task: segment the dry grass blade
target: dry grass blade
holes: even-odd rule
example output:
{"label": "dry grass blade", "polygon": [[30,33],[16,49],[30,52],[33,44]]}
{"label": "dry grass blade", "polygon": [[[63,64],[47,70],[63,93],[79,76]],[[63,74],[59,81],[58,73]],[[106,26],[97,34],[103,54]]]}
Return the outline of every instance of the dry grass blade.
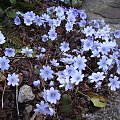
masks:
{"label": "dry grass blade", "polygon": [[18,86],[16,86],[16,103],[17,113],[19,116],[19,112],[18,101]]}
{"label": "dry grass blade", "polygon": [[4,105],[4,97],[6,86],[6,79],[5,82],[2,95],[2,109]]}

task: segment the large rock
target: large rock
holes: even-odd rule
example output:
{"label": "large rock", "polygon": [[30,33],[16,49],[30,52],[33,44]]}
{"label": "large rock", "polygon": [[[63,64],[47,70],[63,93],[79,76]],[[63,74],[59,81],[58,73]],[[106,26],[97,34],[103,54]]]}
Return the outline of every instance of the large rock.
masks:
{"label": "large rock", "polygon": [[18,98],[18,102],[22,103],[25,102],[32,100],[36,97],[35,96],[32,91],[32,88],[31,87],[27,85],[24,85],[20,88]]}
{"label": "large rock", "polygon": [[113,30],[118,29],[120,29],[120,0],[84,0],[82,7],[82,9],[85,9],[88,15],[88,18],[93,19],[97,18],[101,19],[105,19],[106,22],[110,25]]}

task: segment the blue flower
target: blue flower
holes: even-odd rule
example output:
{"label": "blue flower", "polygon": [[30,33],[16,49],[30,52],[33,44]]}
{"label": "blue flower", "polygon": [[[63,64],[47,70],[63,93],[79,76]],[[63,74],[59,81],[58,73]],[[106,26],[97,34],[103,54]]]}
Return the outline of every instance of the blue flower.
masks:
{"label": "blue flower", "polygon": [[98,72],[96,73],[92,73],[92,75],[88,77],[90,80],[90,82],[99,82],[100,80],[104,80],[105,77],[103,72]]}
{"label": "blue flower", "polygon": [[30,26],[33,22],[33,21],[35,18],[35,13],[32,11],[28,12],[27,12],[23,15],[24,19],[24,23],[28,26]]}
{"label": "blue flower", "polygon": [[24,18],[29,18],[32,22],[35,18],[35,13],[32,11],[28,12],[30,11],[26,12],[24,15]]}
{"label": "blue flower", "polygon": [[87,17],[86,13],[84,12],[86,11],[81,10],[80,12],[80,16],[82,19],[86,19]]}
{"label": "blue flower", "polygon": [[62,21],[58,18],[56,19],[51,19],[53,20],[53,24],[55,27],[60,26],[61,22]]}
{"label": "blue flower", "polygon": [[18,11],[17,10],[16,14],[21,16],[25,16],[24,15],[22,12]]}
{"label": "blue flower", "polygon": [[72,15],[74,15],[76,18],[78,15],[80,10],[78,10],[74,8],[71,8],[71,7],[67,10],[66,11],[67,16]]}
{"label": "blue flower", "polygon": [[119,79],[119,77],[115,76],[114,77],[110,77],[109,79],[110,83],[108,83],[108,86],[112,89],[110,90],[116,91],[116,89],[120,88],[120,81],[118,81]]}
{"label": "blue flower", "polygon": [[67,17],[67,21],[73,24],[75,23],[76,19],[74,15],[73,14],[69,14]]}
{"label": "blue flower", "polygon": [[11,75],[12,74],[8,74],[7,81],[8,79],[8,83],[6,84],[14,86],[16,85],[17,87],[19,80],[18,76],[20,76],[14,73]]}
{"label": "blue flower", "polygon": [[37,107],[34,111],[37,113],[41,113],[45,115],[51,115],[51,116],[55,114],[55,113],[54,109],[49,106],[48,103],[44,103],[44,101],[42,101],[38,104],[36,104],[36,108]]}
{"label": "blue flower", "polygon": [[35,87],[40,85],[40,80],[37,80],[33,82],[33,84]]}
{"label": "blue flower", "polygon": [[110,65],[112,65],[112,62],[113,60],[106,57],[107,56],[102,56],[102,57],[99,62],[96,63],[99,65],[99,69],[103,69],[103,71],[107,71],[108,70]]}
{"label": "blue flower", "polygon": [[50,14],[54,13],[55,9],[55,6],[53,6],[48,8],[47,9],[47,13]]}
{"label": "blue flower", "polygon": [[44,15],[43,13],[41,18],[46,22],[48,22],[50,20],[50,16],[48,14],[44,13]]}
{"label": "blue flower", "polygon": [[53,28],[51,29],[50,29],[48,33],[49,37],[49,39],[53,40],[52,41],[56,39],[57,38],[57,34],[54,28]]}
{"label": "blue flower", "polygon": [[9,48],[5,48],[5,53],[4,51],[5,55],[5,56],[12,57],[16,56],[15,55],[15,49]]}
{"label": "blue flower", "polygon": [[34,20],[33,22],[37,25],[40,26],[43,24],[43,20],[41,19],[42,18],[37,15]]}
{"label": "blue flower", "polygon": [[73,56],[69,57],[65,57],[63,59],[62,57],[60,61],[66,64],[72,64],[74,61]]}
{"label": "blue flower", "polygon": [[114,33],[115,38],[120,38],[120,30],[116,30]]}
{"label": "blue flower", "polygon": [[32,57],[33,50],[28,48],[28,47],[24,48],[23,48],[21,52],[22,53],[26,55],[28,57]]}
{"label": "blue flower", "polygon": [[49,85],[50,87],[54,86],[54,81],[50,81]]}
{"label": "blue flower", "polygon": [[96,28],[100,28],[100,25],[99,20],[93,20],[94,27]]}
{"label": "blue flower", "polygon": [[65,26],[66,27],[66,31],[69,32],[72,30],[73,30],[73,24],[69,22],[67,22]]}
{"label": "blue flower", "polygon": [[86,40],[82,40],[83,45],[83,49],[84,51],[88,51],[88,50],[92,49],[93,45],[93,41],[88,39],[84,39]]}
{"label": "blue flower", "polygon": [[105,25],[102,29],[102,30],[104,33],[105,34],[109,34],[111,29],[109,26],[110,25]]}
{"label": "blue flower", "polygon": [[45,42],[48,40],[48,36],[47,35],[43,35],[42,37],[42,41]]}
{"label": "blue flower", "polygon": [[49,80],[53,78],[53,75],[54,71],[50,69],[52,68],[49,66],[43,66],[42,70],[41,68],[40,71],[40,76],[46,81],[48,78]]}
{"label": "blue flower", "polygon": [[120,60],[116,60],[117,68],[117,72],[120,76]]}
{"label": "blue flower", "polygon": [[57,60],[53,59],[54,60],[50,61],[52,65],[56,67],[59,66],[59,62],[58,64]]}
{"label": "blue flower", "polygon": [[73,65],[68,66],[70,65],[66,65],[66,69],[64,71],[65,76],[71,77],[70,76],[72,77],[75,73],[75,70]]}
{"label": "blue flower", "polygon": [[19,17],[17,15],[14,20],[14,24],[16,25],[20,25],[21,23],[21,21]]}
{"label": "blue flower", "polygon": [[99,51],[95,49],[91,51],[93,52],[92,53],[91,57],[98,57],[99,59],[100,56]]}
{"label": "blue flower", "polygon": [[42,96],[47,103],[47,90],[44,89],[43,93],[42,91]]}
{"label": "blue flower", "polygon": [[8,70],[10,66],[9,63],[11,61],[4,56],[2,57],[0,57],[0,67],[2,71],[7,70]]}
{"label": "blue flower", "polygon": [[46,50],[44,47],[38,47],[38,50],[43,53],[47,51]]}
{"label": "blue flower", "polygon": [[29,18],[31,17],[24,17],[24,23],[28,26],[29,26],[33,23],[31,19]]}
{"label": "blue flower", "polygon": [[[98,47],[98,51],[101,52],[102,55],[107,55],[110,51],[109,43],[108,45],[107,42],[103,42],[103,44],[102,42],[100,47]],[[107,46],[106,47],[106,45],[107,45]]]}
{"label": "blue flower", "polygon": [[81,20],[79,23],[80,28],[81,27],[85,27],[86,23],[87,23],[86,20]]}
{"label": "blue flower", "polygon": [[95,31],[92,26],[88,26],[85,28],[84,29],[82,32],[88,37],[88,36],[92,36],[95,32]]}
{"label": "blue flower", "polygon": [[70,50],[69,43],[63,42],[62,42],[60,47],[61,51],[66,52],[69,50]]}
{"label": "blue flower", "polygon": [[56,13],[56,17],[57,15],[60,19],[61,16],[64,16],[64,8],[59,6],[55,8]]}
{"label": "blue flower", "polygon": [[84,56],[81,57],[79,54],[78,56],[74,58],[75,62],[74,63],[74,68],[77,69],[81,70],[85,70],[87,60],[86,60]]}
{"label": "blue flower", "polygon": [[100,89],[101,85],[102,85],[102,81],[97,81],[99,82],[96,82],[95,88]]}
{"label": "blue flower", "polygon": [[56,104],[57,100],[60,100],[60,96],[61,96],[59,92],[57,91],[59,90],[55,90],[52,86],[49,91],[48,89],[47,92],[47,101],[51,103],[52,105],[52,103]]}
{"label": "blue flower", "polygon": [[46,56],[44,55],[46,54],[41,53],[38,55],[36,55],[37,59],[41,59]]}
{"label": "blue flower", "polygon": [[62,88],[60,87],[65,87],[65,89],[66,91],[70,89],[70,90],[73,89],[73,85],[70,80],[70,77],[65,75],[64,71],[58,71],[60,72],[56,73],[58,77],[57,78],[58,82],[59,80],[60,86],[58,87]]}
{"label": "blue flower", "polygon": [[75,83],[75,85],[78,85],[80,81],[81,83],[83,81],[84,73],[83,75],[81,71],[78,71],[76,70],[74,75],[70,76],[73,78],[70,79],[71,83]]}
{"label": "blue flower", "polygon": [[4,36],[1,32],[0,30],[0,44],[6,43],[5,42],[5,37]]}
{"label": "blue flower", "polygon": [[49,19],[48,24],[51,28],[54,28],[55,26],[53,22],[54,22],[53,19]]}

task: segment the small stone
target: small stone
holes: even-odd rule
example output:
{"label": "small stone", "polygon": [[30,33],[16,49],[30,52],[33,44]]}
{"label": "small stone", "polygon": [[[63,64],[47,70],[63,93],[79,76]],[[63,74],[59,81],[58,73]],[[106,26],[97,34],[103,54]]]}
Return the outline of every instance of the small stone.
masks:
{"label": "small stone", "polygon": [[36,97],[35,96],[32,91],[32,88],[31,87],[27,85],[24,85],[20,88],[18,98],[18,102],[22,103],[25,102],[32,100]]}
{"label": "small stone", "polygon": [[25,110],[28,112],[26,113],[30,113],[31,112],[33,108],[32,105],[29,105],[25,107]]}

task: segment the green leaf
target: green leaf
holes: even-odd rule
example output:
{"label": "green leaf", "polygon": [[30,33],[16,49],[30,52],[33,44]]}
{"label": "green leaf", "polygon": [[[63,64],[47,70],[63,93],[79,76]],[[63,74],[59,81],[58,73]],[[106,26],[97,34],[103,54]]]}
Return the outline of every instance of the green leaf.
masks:
{"label": "green leaf", "polygon": [[105,107],[108,101],[108,99],[104,98],[104,97],[91,92],[89,94],[88,92],[88,97],[89,95],[90,99],[93,103],[95,107],[101,107],[99,108]]}
{"label": "green leaf", "polygon": [[62,101],[62,106],[61,111],[67,113],[71,113],[72,111],[71,99],[66,93],[64,96],[63,94]]}
{"label": "green leaf", "polygon": [[8,11],[7,14],[7,16],[11,18],[15,18],[16,16],[16,12],[14,8],[12,11]]}
{"label": "green leaf", "polygon": [[101,96],[100,97],[96,96],[95,96],[91,98],[91,100],[93,103],[95,107],[101,107],[101,108],[106,106],[107,102],[107,100]]}
{"label": "green leaf", "polygon": [[14,4],[12,5],[16,4],[16,0],[9,0],[11,4]]}
{"label": "green leaf", "polygon": [[0,12],[3,12],[3,10],[0,6]]}
{"label": "green leaf", "polygon": [[40,73],[40,71],[37,67],[35,68],[34,69],[35,74],[39,75]]}

